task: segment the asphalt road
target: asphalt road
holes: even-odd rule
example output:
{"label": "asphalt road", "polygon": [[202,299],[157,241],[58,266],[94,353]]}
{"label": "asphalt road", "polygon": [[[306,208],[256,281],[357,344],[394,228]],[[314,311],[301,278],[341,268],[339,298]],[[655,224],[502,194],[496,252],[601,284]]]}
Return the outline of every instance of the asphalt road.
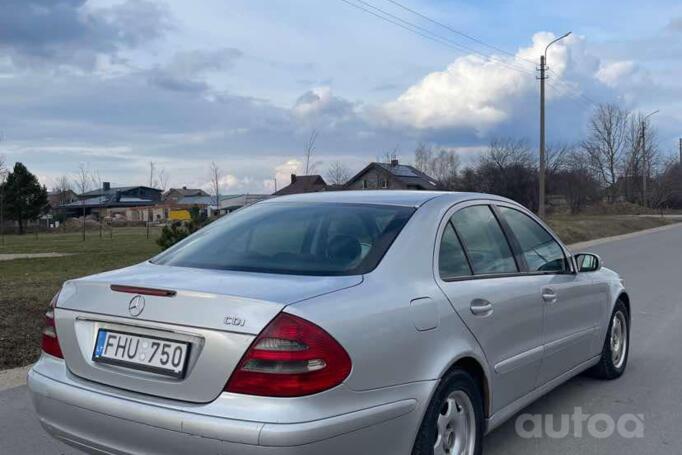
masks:
{"label": "asphalt road", "polygon": [[[552,418],[555,430],[561,430],[561,418],[568,419],[578,407],[585,416],[608,415],[615,423],[625,415],[640,415],[643,419],[643,437],[626,438],[615,432],[611,437],[601,438],[591,436],[588,423],[582,426],[583,437],[575,437],[577,425],[569,426],[569,436],[551,438],[544,429],[542,438],[521,438],[516,431],[516,417],[486,438],[484,454],[489,455],[518,454],[616,454],[621,455],[682,454],[682,405],[682,225],[674,228],[598,245],[588,249],[601,255],[606,266],[617,270],[625,280],[633,303],[632,349],[628,371],[621,379],[611,382],[603,382],[580,376],[568,382],[525,409],[522,413]],[[36,455],[77,454],[73,450],[54,442],[44,434],[32,413],[26,388],[20,387],[0,392],[0,454],[25,454]],[[604,430],[604,419],[595,417],[598,432]],[[637,426],[630,421],[628,436],[635,436]],[[525,430],[535,429],[527,424]]]}

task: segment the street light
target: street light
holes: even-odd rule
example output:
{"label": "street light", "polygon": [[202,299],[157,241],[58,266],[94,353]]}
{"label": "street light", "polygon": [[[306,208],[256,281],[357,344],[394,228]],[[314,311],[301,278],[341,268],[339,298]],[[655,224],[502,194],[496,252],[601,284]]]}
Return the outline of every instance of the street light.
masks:
{"label": "street light", "polygon": [[572,32],[568,32],[548,44],[545,49],[544,53],[540,58],[540,75],[541,95],[540,118],[540,158],[539,181],[539,200],[538,213],[541,218],[545,218],[545,195],[546,187],[545,183],[546,165],[545,138],[545,93],[546,67],[547,52],[550,47],[557,42],[569,36]]}
{"label": "street light", "polygon": [[659,112],[661,112],[657,110],[643,117],[641,127],[642,160],[643,185],[642,190],[642,202],[644,207],[648,207],[647,198],[648,171],[647,167],[646,144],[646,123],[648,118]]}

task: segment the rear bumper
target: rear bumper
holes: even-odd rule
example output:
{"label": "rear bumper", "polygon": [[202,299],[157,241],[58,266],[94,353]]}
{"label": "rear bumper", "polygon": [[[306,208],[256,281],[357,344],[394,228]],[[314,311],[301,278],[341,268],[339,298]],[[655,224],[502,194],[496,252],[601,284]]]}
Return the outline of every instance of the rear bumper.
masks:
{"label": "rear bumper", "polygon": [[[40,371],[40,363],[29,372],[28,383],[39,420],[45,429],[58,439],[92,453],[137,454],[212,453],[235,455],[260,454],[306,454],[310,453],[343,454],[409,453],[421,415],[418,399],[406,399],[313,421],[293,423],[274,423],[240,420],[205,414],[206,405],[189,405],[183,410],[166,407],[161,402],[135,400],[115,393],[115,389],[105,388],[72,378],[66,371],[63,377],[49,377]],[[51,358],[40,362],[58,362]]]}

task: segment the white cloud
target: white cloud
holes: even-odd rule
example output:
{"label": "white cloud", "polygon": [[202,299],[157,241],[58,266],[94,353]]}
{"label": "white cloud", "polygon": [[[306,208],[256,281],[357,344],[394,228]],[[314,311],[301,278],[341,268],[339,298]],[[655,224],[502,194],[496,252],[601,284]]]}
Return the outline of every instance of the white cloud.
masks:
{"label": "white cloud", "polygon": [[[226,174],[220,177],[219,183],[220,193],[223,194],[247,192],[252,188],[254,182],[252,178],[247,176],[243,177],[239,177],[232,174]],[[210,194],[214,192],[213,184],[209,182],[203,182],[199,187]]]}
{"label": "white cloud", "polygon": [[[534,69],[530,63],[543,53],[547,44],[556,37],[550,33],[543,32],[534,34],[531,47],[520,49],[515,58],[495,56],[492,60],[476,55],[469,55],[458,58],[443,71],[430,73],[418,83],[409,88],[395,100],[387,103],[380,110],[380,116],[389,123],[421,129],[470,128],[481,133],[511,118],[520,102],[537,92],[537,82],[534,77]],[[555,76],[562,76],[573,59],[571,48],[584,53],[580,45],[582,38],[572,36],[550,47],[547,57]],[[572,87],[564,85],[565,89],[548,93],[548,97],[565,96]],[[511,66],[522,71],[512,70]]]}
{"label": "white cloud", "polygon": [[616,61],[614,62],[604,62],[600,67],[596,74],[596,78],[603,83],[611,87],[616,87],[623,79],[633,75],[637,70],[636,64],[632,61]]}
{"label": "white cloud", "polygon": [[[277,183],[277,189],[280,189],[289,184],[291,180],[291,174],[299,174],[303,167],[303,162],[297,159],[290,159],[286,161],[286,162],[276,166],[274,170],[274,178]],[[267,184],[270,188],[270,184],[265,181],[264,184]],[[274,190],[274,183],[273,181],[272,189]]]}

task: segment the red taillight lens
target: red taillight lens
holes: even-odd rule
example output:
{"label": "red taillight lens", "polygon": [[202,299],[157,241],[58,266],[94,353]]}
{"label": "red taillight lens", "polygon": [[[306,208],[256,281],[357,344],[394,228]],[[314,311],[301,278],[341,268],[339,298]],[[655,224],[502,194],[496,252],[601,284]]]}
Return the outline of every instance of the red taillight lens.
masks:
{"label": "red taillight lens", "polygon": [[261,396],[282,397],[295,397],[315,394],[337,386],[345,380],[350,373],[352,364],[348,354],[338,342],[320,327],[296,316],[280,313],[254,341],[225,387],[227,392]]}
{"label": "red taillight lens", "polygon": [[50,309],[45,313],[44,327],[42,333],[42,343],[41,347],[44,352],[55,357],[63,358],[63,356],[57,335],[55,322],[54,319],[54,311],[58,299],[59,293],[57,293],[50,303]]}

